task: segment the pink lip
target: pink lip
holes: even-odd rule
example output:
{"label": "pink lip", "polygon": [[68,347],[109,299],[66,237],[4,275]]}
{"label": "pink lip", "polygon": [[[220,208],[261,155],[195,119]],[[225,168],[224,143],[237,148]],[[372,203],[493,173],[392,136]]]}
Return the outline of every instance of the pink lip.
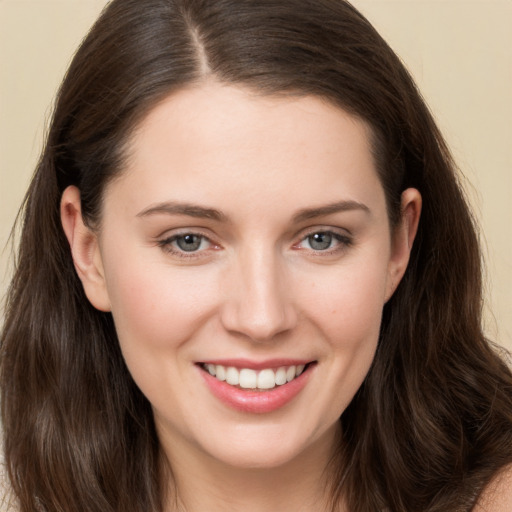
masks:
{"label": "pink lip", "polygon": [[234,367],[240,369],[244,368],[256,370],[271,369],[278,369],[279,367],[305,365],[313,361],[311,360],[304,360],[284,358],[278,359],[270,359],[263,361],[255,361],[247,359],[238,358],[236,359],[220,359],[201,361],[202,364],[206,364],[221,365],[225,367]]}
{"label": "pink lip", "polygon": [[[316,365],[312,364],[298,377],[286,384],[268,390],[260,391],[245,390],[230,385],[223,381],[220,381],[198,366],[199,371],[212,393],[219,399],[227,405],[242,412],[257,413],[268,413],[276,410],[288,404],[306,385],[313,370]],[[254,368],[254,364],[249,366],[243,365],[239,366],[239,361],[237,364],[225,365],[241,368]],[[277,367],[282,366],[288,366],[291,364],[278,364]],[[272,368],[272,366],[262,366],[262,368]]]}

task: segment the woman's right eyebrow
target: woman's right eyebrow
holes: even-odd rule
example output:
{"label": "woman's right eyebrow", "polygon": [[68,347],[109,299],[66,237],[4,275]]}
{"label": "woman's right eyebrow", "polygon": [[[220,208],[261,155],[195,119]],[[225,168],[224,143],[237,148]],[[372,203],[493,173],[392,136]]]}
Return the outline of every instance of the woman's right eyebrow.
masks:
{"label": "woman's right eyebrow", "polygon": [[199,218],[205,218],[227,223],[228,219],[225,214],[214,208],[200,206],[191,203],[171,201],[165,201],[167,202],[158,203],[143,210],[136,215],[138,217],[145,217],[158,214],[181,215]]}

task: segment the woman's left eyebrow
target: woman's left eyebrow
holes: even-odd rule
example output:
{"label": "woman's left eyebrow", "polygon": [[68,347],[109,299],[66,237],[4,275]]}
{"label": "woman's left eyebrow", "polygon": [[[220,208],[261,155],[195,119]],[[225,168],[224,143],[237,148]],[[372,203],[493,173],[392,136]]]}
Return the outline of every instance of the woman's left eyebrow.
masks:
{"label": "woman's left eyebrow", "polygon": [[225,214],[216,209],[182,202],[167,201],[153,205],[143,210],[136,215],[138,217],[145,217],[157,214],[182,215],[199,218],[205,218],[225,222],[228,220]]}
{"label": "woman's left eyebrow", "polygon": [[296,224],[313,218],[329,215],[341,212],[359,210],[369,215],[371,212],[370,208],[364,204],[353,200],[345,200],[317,207],[302,209],[294,215],[293,220]]}

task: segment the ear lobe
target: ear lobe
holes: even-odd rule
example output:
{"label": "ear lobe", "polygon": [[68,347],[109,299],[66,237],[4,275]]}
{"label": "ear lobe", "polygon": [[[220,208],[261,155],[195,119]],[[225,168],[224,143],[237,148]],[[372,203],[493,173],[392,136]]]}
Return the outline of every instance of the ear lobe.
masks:
{"label": "ear lobe", "polygon": [[110,304],[104,276],[102,260],[98,241],[97,234],[84,224],[81,211],[80,190],[74,186],[69,186],[64,191],[61,200],[60,211],[62,226],[69,243],[75,268],[83,286],[85,292],[89,300],[94,307],[102,311],[110,311]]}
{"label": "ear lobe", "polygon": [[421,195],[417,189],[409,188],[402,193],[401,200],[401,217],[400,224],[392,231],[392,241],[391,256],[389,264],[386,297],[386,302],[392,296],[406,271],[415,237],[417,232],[421,213],[422,200]]}

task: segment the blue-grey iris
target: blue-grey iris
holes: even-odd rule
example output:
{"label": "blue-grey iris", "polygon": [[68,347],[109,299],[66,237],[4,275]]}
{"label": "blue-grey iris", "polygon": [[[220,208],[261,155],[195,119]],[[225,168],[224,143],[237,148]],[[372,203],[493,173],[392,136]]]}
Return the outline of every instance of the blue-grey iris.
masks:
{"label": "blue-grey iris", "polygon": [[325,233],[316,233],[308,237],[308,241],[312,249],[317,250],[324,250],[328,249],[331,245],[332,241],[332,234],[323,232]]}
{"label": "blue-grey iris", "polygon": [[198,250],[200,246],[202,241],[202,237],[198,235],[190,234],[189,234],[176,238],[176,243],[179,248],[184,251],[189,252]]}

